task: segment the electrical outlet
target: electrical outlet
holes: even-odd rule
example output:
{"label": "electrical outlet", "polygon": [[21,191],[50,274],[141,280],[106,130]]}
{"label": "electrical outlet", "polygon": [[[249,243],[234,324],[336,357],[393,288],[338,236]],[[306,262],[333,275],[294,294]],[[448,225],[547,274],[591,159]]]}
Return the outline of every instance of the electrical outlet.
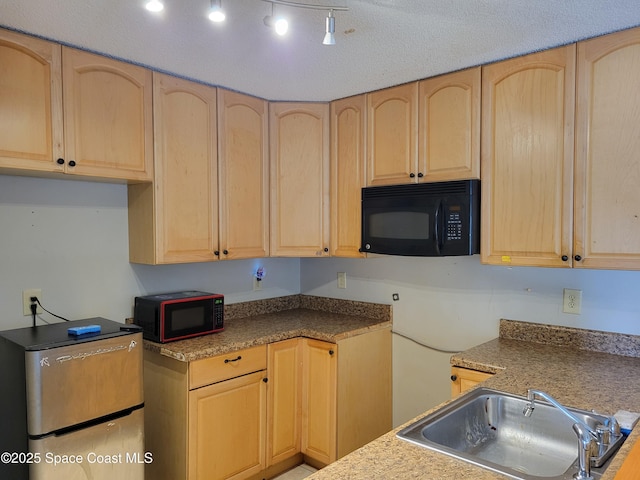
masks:
{"label": "electrical outlet", "polygon": [[262,290],[262,285],[264,281],[265,280],[261,280],[254,276],[253,279],[253,289],[254,291],[258,291]]}
{"label": "electrical outlet", "polygon": [[564,289],[563,292],[563,312],[573,314],[581,314],[581,308],[582,290]]}
{"label": "electrical outlet", "polygon": [[[26,316],[32,316],[31,309],[31,297],[36,297],[40,300],[42,300],[42,293],[41,289],[28,289],[22,291],[23,315]],[[36,312],[38,314],[44,313],[42,309],[38,304]]]}
{"label": "electrical outlet", "polygon": [[339,289],[346,289],[347,287],[346,280],[347,282],[346,276],[346,272],[338,272],[337,275],[337,285]]}

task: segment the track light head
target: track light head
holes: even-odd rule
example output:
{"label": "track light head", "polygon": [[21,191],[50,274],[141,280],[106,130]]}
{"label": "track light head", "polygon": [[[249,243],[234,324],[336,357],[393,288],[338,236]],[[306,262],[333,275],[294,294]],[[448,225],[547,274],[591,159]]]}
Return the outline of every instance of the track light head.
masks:
{"label": "track light head", "polygon": [[221,0],[211,0],[211,7],[209,11],[208,18],[213,22],[217,22],[217,23],[225,21],[226,16],[222,8],[221,4]]}
{"label": "track light head", "polygon": [[335,40],[335,18],[333,15],[333,11],[331,10],[326,18],[326,27],[325,29],[326,33],[322,43],[325,45],[335,45],[336,41]]}
{"label": "track light head", "polygon": [[155,12],[159,12],[163,10],[164,6],[161,0],[150,0],[146,2],[145,7],[148,11]]}

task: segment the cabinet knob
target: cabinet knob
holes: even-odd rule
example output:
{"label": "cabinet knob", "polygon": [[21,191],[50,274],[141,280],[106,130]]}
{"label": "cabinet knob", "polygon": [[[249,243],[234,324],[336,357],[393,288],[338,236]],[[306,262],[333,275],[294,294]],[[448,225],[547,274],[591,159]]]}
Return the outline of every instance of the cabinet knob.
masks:
{"label": "cabinet knob", "polygon": [[455,382],[457,380],[457,376],[455,375],[451,375],[451,380]]}
{"label": "cabinet knob", "polygon": [[568,261],[568,256],[566,255],[562,255],[561,259],[565,262]]}
{"label": "cabinet knob", "polygon": [[57,160],[57,164],[62,165],[65,163],[64,159],[62,158],[58,158]]}
{"label": "cabinet knob", "polygon": [[75,167],[76,166],[76,162],[74,160],[70,160],[72,161],[69,161],[68,165],[71,167]]}
{"label": "cabinet knob", "polygon": [[325,253],[329,251],[329,248],[327,247],[326,246],[323,250]]}
{"label": "cabinet knob", "polygon": [[229,251],[228,253],[228,250],[224,249],[226,250],[223,250],[223,254],[226,255],[228,255]]}
{"label": "cabinet knob", "polygon": [[415,176],[416,175],[412,172],[409,174],[410,178],[414,178]]}
{"label": "cabinet knob", "polygon": [[263,382],[266,383],[268,383],[268,378],[264,377],[266,378],[263,378]]}
{"label": "cabinet knob", "polygon": [[574,258],[575,261],[581,261],[582,259],[583,258],[579,255],[575,255]]}
{"label": "cabinet knob", "polygon": [[334,350],[329,350],[328,352],[330,356],[334,355],[335,351],[334,353]]}
{"label": "cabinet knob", "polygon": [[418,178],[420,178],[424,177],[424,174],[421,172],[418,173]]}
{"label": "cabinet knob", "polygon": [[214,250],[214,255],[217,256],[221,255],[220,254],[220,253],[217,249],[215,252]]}

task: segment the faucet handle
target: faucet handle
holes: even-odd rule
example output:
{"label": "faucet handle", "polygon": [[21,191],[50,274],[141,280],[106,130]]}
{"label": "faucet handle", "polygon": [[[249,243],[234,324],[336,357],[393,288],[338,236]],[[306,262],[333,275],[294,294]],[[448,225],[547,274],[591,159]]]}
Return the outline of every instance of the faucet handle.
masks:
{"label": "faucet handle", "polygon": [[602,446],[609,446],[610,440],[611,432],[608,425],[604,424],[597,424],[596,431],[598,435],[598,443]]}
{"label": "faucet handle", "polygon": [[605,421],[605,425],[609,430],[610,434],[615,437],[620,436],[621,434],[620,426],[615,416],[609,416]]}

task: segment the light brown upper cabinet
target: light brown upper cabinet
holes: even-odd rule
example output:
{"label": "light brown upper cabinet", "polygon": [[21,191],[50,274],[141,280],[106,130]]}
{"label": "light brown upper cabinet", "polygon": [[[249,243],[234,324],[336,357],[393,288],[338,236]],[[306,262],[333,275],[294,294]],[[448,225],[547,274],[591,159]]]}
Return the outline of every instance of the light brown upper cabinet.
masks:
{"label": "light brown upper cabinet", "polygon": [[129,185],[129,235],[130,261],[136,263],[158,264],[213,261],[218,259],[218,223],[216,93],[215,88],[154,72],[154,107],[155,177],[154,184],[143,184]]}
{"label": "light brown upper cabinet", "polygon": [[137,182],[151,180],[153,171],[152,134],[152,104],[151,71],[144,68],[7,31],[0,31],[0,63],[4,67],[0,82],[0,108],[4,113],[0,122],[0,166],[11,172],[58,172],[108,180]]}
{"label": "light brown upper cabinet", "polygon": [[578,43],[577,82],[574,246],[574,266],[593,268],[640,269],[640,100],[638,81],[640,74],[640,29],[636,28]]}
{"label": "light brown upper cabinet", "polygon": [[425,166],[418,163],[417,133],[418,129],[418,82],[406,84],[366,94],[367,102],[367,130],[366,134],[367,142],[367,185],[371,186],[375,185],[396,184],[417,182],[424,176]]}
{"label": "light brown upper cabinet", "polygon": [[483,67],[482,81],[482,213],[481,257],[484,263],[506,265],[571,266],[572,191],[574,140],[575,60],[575,44],[508,60]]}
{"label": "light brown upper cabinet", "polygon": [[365,185],[365,114],[365,94],[335,101],[331,103],[331,240],[331,255],[345,257],[363,257],[359,250],[361,243],[361,190]]}
{"label": "light brown upper cabinet", "polygon": [[469,69],[424,80],[419,82],[419,130],[418,139],[419,173],[424,173],[424,181],[441,181],[480,178],[480,131],[481,67]]}
{"label": "light brown upper cabinet", "polygon": [[58,169],[56,161],[62,154],[63,133],[62,116],[61,45],[0,29],[0,63],[2,70],[0,77],[0,154],[0,167],[8,169],[44,171],[54,171]]}
{"label": "light brown upper cabinet", "polygon": [[138,181],[151,180],[153,169],[152,74],[148,69],[79,50],[63,47],[64,155],[57,161],[67,173],[97,177]]}
{"label": "light brown upper cabinet", "polygon": [[284,102],[270,104],[271,217],[271,237],[270,248],[271,256],[291,256],[295,257],[329,256],[329,105],[320,103],[304,103]]}
{"label": "light brown upper cabinet", "polygon": [[268,121],[268,106],[267,101],[218,88],[218,150],[220,205],[220,259],[231,259],[264,257],[269,255],[269,186]]}

